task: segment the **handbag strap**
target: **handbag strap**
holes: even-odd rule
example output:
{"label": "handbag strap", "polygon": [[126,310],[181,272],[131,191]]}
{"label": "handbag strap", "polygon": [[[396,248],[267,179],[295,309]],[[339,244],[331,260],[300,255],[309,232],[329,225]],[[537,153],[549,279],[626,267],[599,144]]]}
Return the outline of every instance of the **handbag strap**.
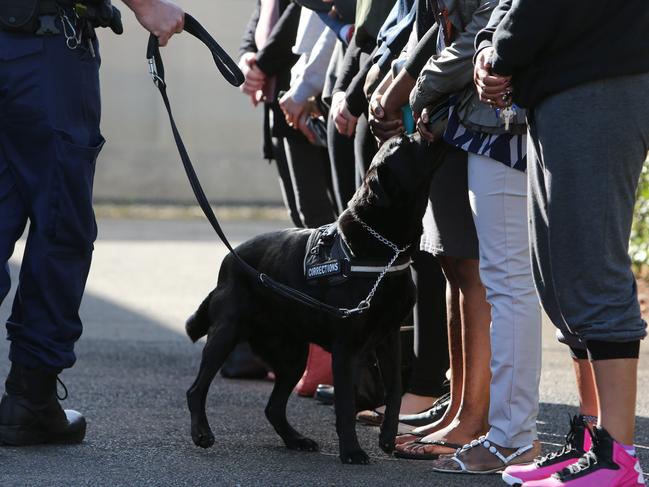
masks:
{"label": "handbag strap", "polygon": [[[149,67],[153,80],[161,95],[167,111],[175,142],[188,179],[196,199],[200,207],[220,239],[242,268],[248,275],[277,294],[311,308],[325,312],[338,318],[344,318],[361,313],[367,308],[359,306],[353,309],[339,308],[322,302],[298,290],[274,280],[267,275],[260,272],[246,262],[234,249],[228,240],[205,194],[182,139],[173,116],[166,88],[165,74],[157,37],[151,34],[149,40],[147,50],[147,56]],[[241,85],[245,80],[242,72],[230,57],[203,27],[200,23],[189,14],[185,14],[185,31],[197,38],[211,51],[217,68],[229,83],[235,86]]]}

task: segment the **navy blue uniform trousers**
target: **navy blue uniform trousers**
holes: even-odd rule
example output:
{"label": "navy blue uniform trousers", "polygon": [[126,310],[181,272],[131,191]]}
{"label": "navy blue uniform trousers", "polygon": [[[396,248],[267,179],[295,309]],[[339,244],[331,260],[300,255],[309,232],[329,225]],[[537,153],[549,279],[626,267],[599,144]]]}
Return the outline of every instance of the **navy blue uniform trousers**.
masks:
{"label": "navy blue uniform trousers", "polygon": [[29,367],[45,366],[55,369],[71,368],[75,360],[74,346],[82,331],[79,309],[91,261],[92,250],[97,231],[92,205],[92,189],[96,158],[104,142],[100,133],[99,60],[85,48],[67,49],[63,36],[38,37],[0,32],[0,303],[11,289],[7,263],[28,222],[29,227],[17,291],[7,324],[11,361]]}

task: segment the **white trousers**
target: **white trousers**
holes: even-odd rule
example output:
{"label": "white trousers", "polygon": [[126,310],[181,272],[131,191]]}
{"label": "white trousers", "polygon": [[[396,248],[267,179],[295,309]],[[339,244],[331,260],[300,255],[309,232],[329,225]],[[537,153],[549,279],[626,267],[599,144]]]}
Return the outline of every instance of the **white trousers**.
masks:
{"label": "white trousers", "polygon": [[526,174],[487,157],[468,154],[468,177],[469,197],[479,241],[480,275],[487,292],[487,299],[491,306],[491,374],[489,421],[490,427],[487,439],[503,447],[518,448],[527,445],[537,438],[536,421],[538,411],[541,362],[541,313],[532,275],[527,222],[527,181]]}

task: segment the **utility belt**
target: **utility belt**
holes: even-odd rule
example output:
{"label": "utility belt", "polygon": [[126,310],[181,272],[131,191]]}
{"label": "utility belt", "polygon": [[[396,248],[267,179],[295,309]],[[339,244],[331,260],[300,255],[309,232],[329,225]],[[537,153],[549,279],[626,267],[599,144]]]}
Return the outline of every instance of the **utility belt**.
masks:
{"label": "utility belt", "polygon": [[[66,29],[75,25],[90,36],[94,38],[94,28],[103,27],[108,27],[119,36],[123,31],[120,11],[111,4],[111,0],[0,0],[0,29],[10,32],[44,36],[61,34],[63,32],[67,37]],[[56,23],[57,18],[62,19],[60,24]]]}

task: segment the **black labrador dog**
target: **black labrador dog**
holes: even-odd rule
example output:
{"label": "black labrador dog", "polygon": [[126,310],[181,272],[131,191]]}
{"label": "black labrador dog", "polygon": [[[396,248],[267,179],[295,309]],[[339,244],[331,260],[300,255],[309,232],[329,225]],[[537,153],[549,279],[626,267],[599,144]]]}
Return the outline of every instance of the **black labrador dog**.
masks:
{"label": "black labrador dog", "polygon": [[[332,352],[336,419],[340,456],[343,463],[366,464],[370,460],[359,444],[355,429],[354,387],[358,361],[365,351],[375,349],[386,392],[386,411],[379,438],[380,447],[387,453],[393,451],[401,399],[399,328],[415,302],[415,287],[407,268],[411,252],[418,247],[432,174],[443,158],[443,142],[429,144],[413,137],[395,137],[383,145],[374,159],[361,186],[335,224],[328,229],[311,230],[291,229],[260,235],[238,246],[236,251],[247,263],[276,280],[336,307],[352,309],[368,297],[382,269],[396,256],[395,248],[407,248],[393,265],[408,260],[400,266],[407,272],[388,273],[377,287],[369,308],[362,313],[342,319],[277,295],[250,277],[230,254],[223,260],[216,285],[186,324],[187,335],[194,341],[207,334],[198,376],[187,392],[188,405],[191,415],[191,435],[195,444],[204,448],[212,447],[215,440],[206,415],[206,397],[213,378],[237,343],[246,340],[275,373],[275,384],[265,410],[266,417],[289,449],[316,452],[318,443],[297,432],[286,419],[286,404],[305,367],[309,343],[313,342]],[[336,233],[340,237],[336,245],[344,247],[345,256],[360,265],[340,269],[348,259],[330,260],[308,267],[304,256],[318,255]],[[315,231],[321,238],[313,239]]]}

